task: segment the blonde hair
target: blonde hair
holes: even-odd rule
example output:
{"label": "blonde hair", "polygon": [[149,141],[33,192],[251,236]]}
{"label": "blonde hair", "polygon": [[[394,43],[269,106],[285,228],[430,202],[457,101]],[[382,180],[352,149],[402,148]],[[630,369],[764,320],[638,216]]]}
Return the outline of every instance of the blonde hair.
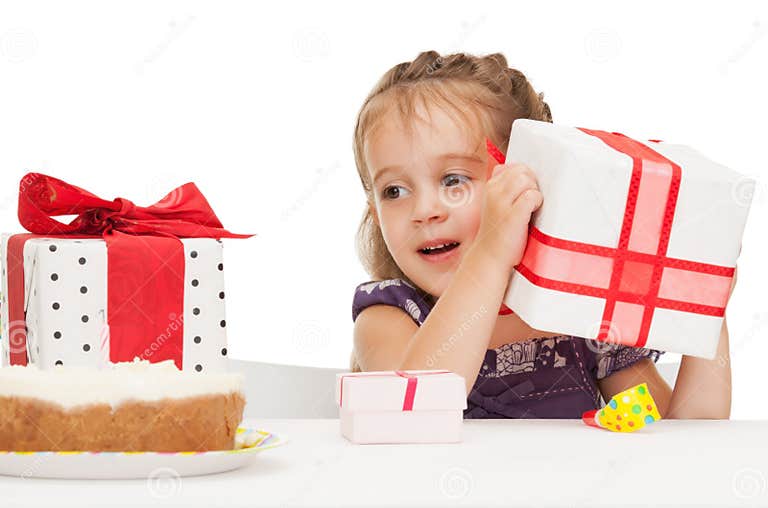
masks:
{"label": "blonde hair", "polygon": [[[500,53],[478,56],[461,53],[442,55],[434,51],[421,52],[412,62],[403,62],[393,67],[384,74],[369,93],[358,114],[354,135],[354,155],[359,176],[367,198],[367,205],[357,232],[357,253],[365,269],[374,280],[401,278],[416,287],[421,297],[434,306],[434,297],[419,289],[399,268],[386,245],[382,232],[374,219],[374,199],[373,188],[364,154],[365,143],[375,132],[385,114],[392,110],[398,113],[405,129],[409,129],[417,115],[417,105],[438,105],[453,117],[471,125],[479,131],[478,142],[486,136],[505,153],[513,120],[524,118],[552,122],[551,112],[541,93],[537,93],[523,73],[508,66],[506,58]],[[349,366],[354,373],[360,371],[353,350]]]}

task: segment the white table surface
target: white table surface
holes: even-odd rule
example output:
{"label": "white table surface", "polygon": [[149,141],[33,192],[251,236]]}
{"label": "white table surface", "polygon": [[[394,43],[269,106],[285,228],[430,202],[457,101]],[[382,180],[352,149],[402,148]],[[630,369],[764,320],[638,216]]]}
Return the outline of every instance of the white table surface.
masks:
{"label": "white table surface", "polygon": [[46,506],[59,507],[161,505],[166,506],[438,506],[509,505],[616,506],[621,503],[646,505],[650,504],[738,506],[768,506],[768,421],[659,421],[633,434],[621,434],[588,427],[579,420],[465,420],[463,443],[439,445],[352,445],[341,436],[337,419],[296,420],[264,419],[244,421],[244,425],[272,431],[290,440],[286,445],[257,454],[255,462],[244,468],[221,474],[181,478],[159,495],[146,480],[58,480],[0,477],[0,506]]}

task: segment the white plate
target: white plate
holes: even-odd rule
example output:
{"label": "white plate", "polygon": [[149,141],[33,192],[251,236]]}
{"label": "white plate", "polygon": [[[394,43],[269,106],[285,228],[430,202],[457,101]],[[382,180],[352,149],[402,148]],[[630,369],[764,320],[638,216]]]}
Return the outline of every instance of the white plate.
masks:
{"label": "white plate", "polygon": [[199,475],[229,471],[243,466],[253,461],[258,452],[285,444],[287,440],[264,430],[240,428],[237,429],[235,449],[222,451],[165,453],[161,452],[20,452],[0,451],[0,474],[26,478],[112,479],[140,478],[159,481],[175,477]]}

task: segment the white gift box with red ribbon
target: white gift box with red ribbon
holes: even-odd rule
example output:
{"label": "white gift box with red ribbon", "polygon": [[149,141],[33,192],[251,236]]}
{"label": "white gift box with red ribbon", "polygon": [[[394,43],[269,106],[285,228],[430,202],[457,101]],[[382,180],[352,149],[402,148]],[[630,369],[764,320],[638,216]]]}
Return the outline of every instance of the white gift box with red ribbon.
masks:
{"label": "white gift box with red ribbon", "polygon": [[[9,268],[9,241],[14,235],[2,234],[0,238],[0,342],[2,346],[2,365],[32,363],[43,369],[52,368],[59,364],[103,368],[110,362],[110,350],[115,347],[113,334],[110,338],[108,295],[110,288],[107,245],[102,239],[31,238],[23,244],[23,263],[15,268]],[[215,372],[227,370],[224,286],[223,261],[223,244],[212,238],[186,238],[180,240],[184,256],[182,294],[176,297],[181,303],[178,314],[171,314],[160,324],[164,331],[159,335],[138,335],[132,338],[136,344],[137,357],[153,362],[172,358],[178,367],[195,372]],[[18,270],[23,274],[23,284],[18,295],[9,290],[9,273]],[[132,280],[128,273],[116,281],[134,288],[149,282]],[[10,305],[19,305],[23,319],[11,319]],[[157,293],[165,289],[156,285],[149,286]],[[132,361],[132,357],[119,359],[114,361]],[[171,352],[161,357],[163,348]],[[178,347],[168,347],[177,341]]]}
{"label": "white gift box with red ribbon", "polygon": [[465,379],[453,372],[442,370],[409,370],[405,371],[380,371],[336,374],[336,399],[340,412],[341,434],[353,443],[362,444],[389,443],[445,443],[460,442],[463,419],[463,410],[467,408]]}
{"label": "white gift box with red ribbon", "polygon": [[640,142],[616,133],[568,127],[530,120],[516,120],[513,125],[506,160],[526,164],[535,172],[544,201],[531,220],[529,239],[522,260],[513,273],[503,301],[529,325],[540,330],[568,334],[609,343],[651,348],[708,358],[715,355],[755,181],[711,161],[690,147],[655,141]]}

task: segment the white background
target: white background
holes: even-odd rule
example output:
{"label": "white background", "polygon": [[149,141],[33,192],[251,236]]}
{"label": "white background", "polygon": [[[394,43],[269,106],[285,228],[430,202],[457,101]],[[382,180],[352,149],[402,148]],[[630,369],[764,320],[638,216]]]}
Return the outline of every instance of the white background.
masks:
{"label": "white background", "polygon": [[501,52],[545,94],[557,123],[618,131],[641,139],[656,138],[693,145],[714,159],[759,180],[744,238],[737,287],[728,308],[734,385],[733,418],[768,418],[763,386],[768,354],[767,256],[768,206],[766,155],[768,8],[758,3],[646,3],[632,8],[612,2],[566,4],[542,2],[378,2],[374,3],[218,2],[23,2],[0,5],[0,231],[20,231],[16,216],[17,182],[27,170],[48,173],[109,199],[120,196],[146,206],[187,180],[196,182],[229,230],[258,234],[253,239],[225,241],[230,352],[234,358],[346,368],[351,346],[353,287],[369,279],[354,254],[354,235],[365,204],[352,156],[352,133],[357,110],[376,79],[390,67],[428,49],[479,53]]}

